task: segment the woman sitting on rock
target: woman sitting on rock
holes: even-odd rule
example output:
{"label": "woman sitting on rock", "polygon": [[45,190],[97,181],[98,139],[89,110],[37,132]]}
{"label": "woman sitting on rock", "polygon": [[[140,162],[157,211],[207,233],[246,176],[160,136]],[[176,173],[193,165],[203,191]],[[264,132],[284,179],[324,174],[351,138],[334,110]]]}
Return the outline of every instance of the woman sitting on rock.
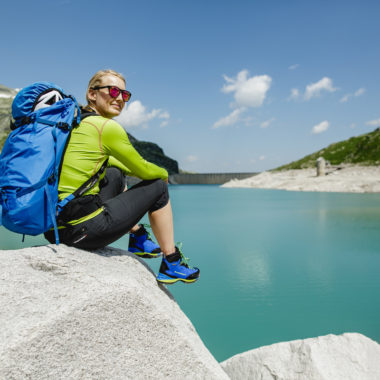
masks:
{"label": "woman sitting on rock", "polygon": [[[164,253],[157,278],[159,282],[170,284],[178,281],[193,282],[199,278],[199,269],[189,267],[181,252],[174,243],[172,212],[168,191],[168,174],[166,170],[144,160],[132,146],[124,129],[112,119],[120,114],[125,104],[131,98],[131,93],[125,89],[126,85],[124,77],[120,73],[110,70],[101,70],[94,75],[89,83],[86,95],[88,105],[83,111],[81,124],[72,130],[71,137],[64,155],[59,183],[59,198],[63,199],[72,193],[96,173],[103,165],[108,167],[93,187],[82,196],[69,202],[60,215],[61,223],[59,230],[60,240],[65,244],[84,249],[94,249],[106,246],[130,231],[129,250],[142,257],[157,257]],[[143,225],[136,225],[147,212],[153,232],[159,244],[158,247],[151,239]],[[137,177],[144,180],[126,191],[125,174]],[[49,231],[44,235],[51,243],[55,242],[54,231]]]}

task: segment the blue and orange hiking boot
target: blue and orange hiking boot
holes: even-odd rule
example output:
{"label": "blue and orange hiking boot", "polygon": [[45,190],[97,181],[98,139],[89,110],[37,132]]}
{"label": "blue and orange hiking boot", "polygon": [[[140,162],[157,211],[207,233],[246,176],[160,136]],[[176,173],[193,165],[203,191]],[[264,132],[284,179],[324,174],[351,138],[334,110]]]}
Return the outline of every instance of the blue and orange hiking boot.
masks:
{"label": "blue and orange hiking boot", "polygon": [[187,260],[183,255],[180,249],[177,246],[175,253],[174,253],[162,258],[162,262],[157,277],[157,281],[161,283],[168,284],[172,284],[178,281],[181,281],[186,283],[190,283],[195,282],[199,277],[201,271],[197,268],[193,268],[189,267]]}
{"label": "blue and orange hiking boot", "polygon": [[152,241],[150,233],[145,229],[151,226],[144,224],[140,224],[140,229],[133,233],[130,233],[128,251],[133,253],[138,256],[144,258],[155,258],[161,256],[161,249],[156,243]]}

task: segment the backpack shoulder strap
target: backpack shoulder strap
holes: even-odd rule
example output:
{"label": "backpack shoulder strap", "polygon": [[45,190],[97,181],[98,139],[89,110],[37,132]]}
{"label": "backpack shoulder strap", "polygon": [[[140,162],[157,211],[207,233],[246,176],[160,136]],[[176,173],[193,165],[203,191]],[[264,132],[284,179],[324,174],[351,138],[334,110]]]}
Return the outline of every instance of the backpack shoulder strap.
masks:
{"label": "backpack shoulder strap", "polygon": [[87,107],[81,107],[81,120],[82,120],[90,116],[99,116],[94,110],[90,109]]}

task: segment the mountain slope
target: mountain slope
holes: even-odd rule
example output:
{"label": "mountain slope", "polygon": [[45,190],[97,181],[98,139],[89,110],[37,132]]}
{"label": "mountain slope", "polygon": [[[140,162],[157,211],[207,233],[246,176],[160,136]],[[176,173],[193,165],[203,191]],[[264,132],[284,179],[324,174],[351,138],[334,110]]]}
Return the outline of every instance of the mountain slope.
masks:
{"label": "mountain slope", "polygon": [[274,169],[277,170],[301,169],[306,168],[315,167],[317,158],[321,157],[330,162],[331,165],[350,164],[362,165],[366,166],[371,165],[380,165],[380,128],[378,128],[372,132],[358,136],[339,142],[332,144],[327,147],[309,155],[308,155],[301,159]]}
{"label": "mountain slope", "polygon": [[11,110],[11,105],[14,97],[17,93],[17,90],[11,89],[4,86],[0,84],[0,150],[3,145],[7,136],[9,133],[9,129]]}

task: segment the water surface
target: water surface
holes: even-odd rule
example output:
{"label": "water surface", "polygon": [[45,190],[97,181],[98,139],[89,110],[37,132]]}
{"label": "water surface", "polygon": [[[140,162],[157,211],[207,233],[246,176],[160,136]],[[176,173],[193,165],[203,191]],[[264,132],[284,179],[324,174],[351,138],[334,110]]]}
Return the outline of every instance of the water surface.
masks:
{"label": "water surface", "polygon": [[[174,214],[176,239],[182,241],[184,254],[191,258],[190,264],[200,266],[201,278],[195,285],[178,284],[168,287],[181,307],[191,320],[206,345],[219,361],[246,350],[282,341],[312,337],[331,333],[358,332],[380,342],[380,233],[380,194],[357,194],[298,192],[252,189],[229,189],[206,185],[170,186]],[[22,245],[20,236],[8,232],[0,227],[1,249],[8,249],[46,243],[42,237],[28,238]],[[113,245],[120,248],[127,248],[128,240],[125,236]],[[149,260],[152,267],[157,271],[160,260]]]}

